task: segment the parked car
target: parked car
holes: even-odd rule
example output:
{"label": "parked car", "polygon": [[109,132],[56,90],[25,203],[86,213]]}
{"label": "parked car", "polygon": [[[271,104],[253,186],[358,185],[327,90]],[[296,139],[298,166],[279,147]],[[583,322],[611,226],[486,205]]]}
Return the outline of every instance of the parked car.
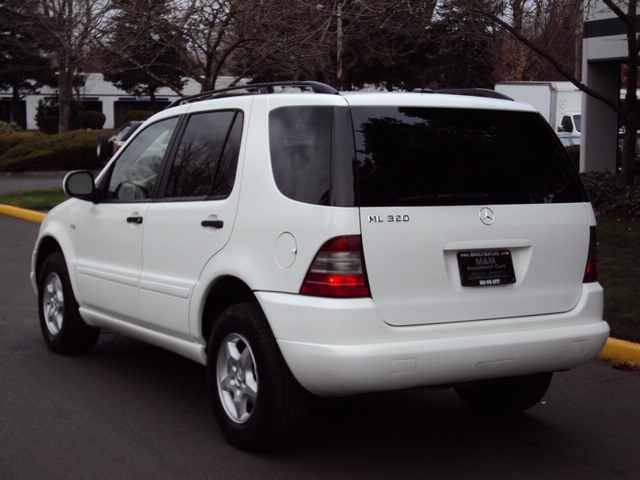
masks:
{"label": "parked car", "polygon": [[41,226],[33,254],[31,279],[37,295],[41,329],[48,348],[60,354],[91,350],[102,327],[160,346],[206,365],[210,399],[218,425],[231,443],[246,450],[264,450],[289,443],[303,424],[311,396],[332,397],[427,386],[452,386],[467,405],[481,411],[518,412],[537,405],[546,392],[554,372],[574,368],[596,357],[610,332],[602,317],[603,291],[597,280],[595,215],[569,157],[542,117],[532,107],[505,100],[433,93],[381,93],[343,94],[313,81],[232,88],[185,99],[148,119],[95,179],[89,171],[69,172],[63,184],[71,199],[50,211]]}
{"label": "parked car", "polygon": [[123,124],[113,136],[109,136],[105,134],[99,134],[97,144],[97,157],[101,165],[104,165],[113,155],[143,123],[142,121],[128,121]]}

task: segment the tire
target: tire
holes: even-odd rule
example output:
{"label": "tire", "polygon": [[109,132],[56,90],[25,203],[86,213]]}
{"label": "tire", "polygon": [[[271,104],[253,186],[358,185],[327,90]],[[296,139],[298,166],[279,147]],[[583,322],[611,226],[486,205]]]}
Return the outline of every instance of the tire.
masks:
{"label": "tire", "polygon": [[552,373],[539,373],[535,374],[515,377],[504,378],[493,381],[461,386],[455,389],[459,397],[473,410],[483,413],[498,414],[505,413],[509,414],[522,412],[536,405],[546,394],[552,378]]}
{"label": "tire", "polygon": [[46,258],[39,276],[38,287],[38,300],[40,325],[45,342],[50,349],[57,353],[66,354],[87,352],[94,347],[98,339],[100,330],[96,328],[88,326],[80,316],[78,305],[72,290],[64,257],[61,252],[54,252]]}
{"label": "tire", "polygon": [[223,311],[217,319],[210,336],[208,351],[207,373],[210,399],[216,420],[224,435],[231,444],[243,450],[252,451],[265,451],[285,446],[293,440],[303,423],[307,408],[307,393],[297,382],[286,365],[265,317],[258,305],[254,303],[244,303],[231,306]]}

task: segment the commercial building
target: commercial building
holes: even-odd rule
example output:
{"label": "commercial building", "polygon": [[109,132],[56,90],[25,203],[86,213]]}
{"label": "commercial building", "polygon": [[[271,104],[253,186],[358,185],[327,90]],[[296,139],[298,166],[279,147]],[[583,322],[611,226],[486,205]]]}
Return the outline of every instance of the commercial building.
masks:
{"label": "commercial building", "polygon": [[[87,74],[84,86],[76,91],[76,99],[83,104],[84,109],[103,112],[106,118],[104,128],[112,128],[117,127],[123,123],[125,115],[131,110],[149,110],[151,106],[149,97],[137,97],[115,87],[112,83],[105,81],[102,74]],[[42,87],[38,93],[26,95],[20,102],[20,110],[18,118],[11,118],[11,91],[0,91],[0,120],[7,121],[14,121],[24,128],[31,129],[38,129],[35,119],[38,105],[41,100],[54,99],[57,93],[56,89],[49,87]],[[193,80],[188,80],[180,94],[168,88],[161,88],[156,93],[156,109],[160,110],[174,100],[182,96],[200,93],[201,85]],[[219,77],[216,83],[216,88],[224,88],[232,82],[233,77]]]}

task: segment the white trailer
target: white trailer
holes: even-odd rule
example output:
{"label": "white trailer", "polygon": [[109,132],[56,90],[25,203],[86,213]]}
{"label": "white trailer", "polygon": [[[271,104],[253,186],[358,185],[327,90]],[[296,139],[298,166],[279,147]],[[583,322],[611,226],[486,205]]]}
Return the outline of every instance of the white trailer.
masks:
{"label": "white trailer", "polygon": [[570,82],[564,81],[543,81],[539,82],[498,82],[495,86],[495,91],[506,95],[518,102],[530,104],[540,112],[556,132],[579,134],[581,129],[580,116],[582,101],[582,92]]}

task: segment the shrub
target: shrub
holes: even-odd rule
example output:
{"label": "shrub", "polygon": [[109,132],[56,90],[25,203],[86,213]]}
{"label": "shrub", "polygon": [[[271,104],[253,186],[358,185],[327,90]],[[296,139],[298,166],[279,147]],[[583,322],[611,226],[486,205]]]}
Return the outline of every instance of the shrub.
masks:
{"label": "shrub", "polygon": [[51,134],[55,134],[58,132],[59,122],[59,115],[41,115],[37,117],[37,125],[40,131],[44,133]]}
{"label": "shrub", "polygon": [[578,145],[574,145],[566,147],[566,150],[570,157],[572,161],[572,162],[576,168],[579,168],[580,154],[580,146]]}
{"label": "shrub", "polygon": [[106,116],[100,111],[87,111],[79,112],[77,121],[80,129],[102,129],[104,124],[106,120]]}
{"label": "shrub", "polygon": [[607,172],[588,172],[581,174],[581,178],[596,212],[601,215],[611,217],[617,217],[631,219],[636,219],[640,218],[640,182],[636,179],[634,185],[630,187],[625,186],[622,182],[620,175]]}
{"label": "shrub", "polygon": [[33,141],[34,137],[44,135],[40,132],[27,131],[23,132],[18,132],[4,135],[0,135],[0,160],[4,154],[8,152],[13,148],[22,143],[28,143]]}
{"label": "shrub", "polygon": [[[41,99],[38,103],[35,119],[39,130],[45,133],[52,134],[58,133],[59,119],[59,103],[57,98],[48,98],[46,99]],[[102,128],[106,119],[103,113],[98,111],[83,110],[83,105],[74,99],[70,104],[70,112],[69,125],[71,129],[98,129]]]}
{"label": "shrub", "polygon": [[58,132],[58,125],[59,121],[57,101],[52,99],[41,99],[38,103],[35,119],[39,130],[45,133],[54,134]]}
{"label": "shrub", "polygon": [[18,132],[22,130],[20,126],[18,124],[14,122],[10,122],[0,121],[0,135],[3,135]]}
{"label": "shrub", "polygon": [[103,131],[74,130],[66,133],[51,135],[29,132],[30,135],[18,137],[23,134],[8,135],[8,137],[18,136],[11,142],[0,143],[0,171],[34,171],[88,169],[95,169],[99,168],[96,152],[97,135]]}

